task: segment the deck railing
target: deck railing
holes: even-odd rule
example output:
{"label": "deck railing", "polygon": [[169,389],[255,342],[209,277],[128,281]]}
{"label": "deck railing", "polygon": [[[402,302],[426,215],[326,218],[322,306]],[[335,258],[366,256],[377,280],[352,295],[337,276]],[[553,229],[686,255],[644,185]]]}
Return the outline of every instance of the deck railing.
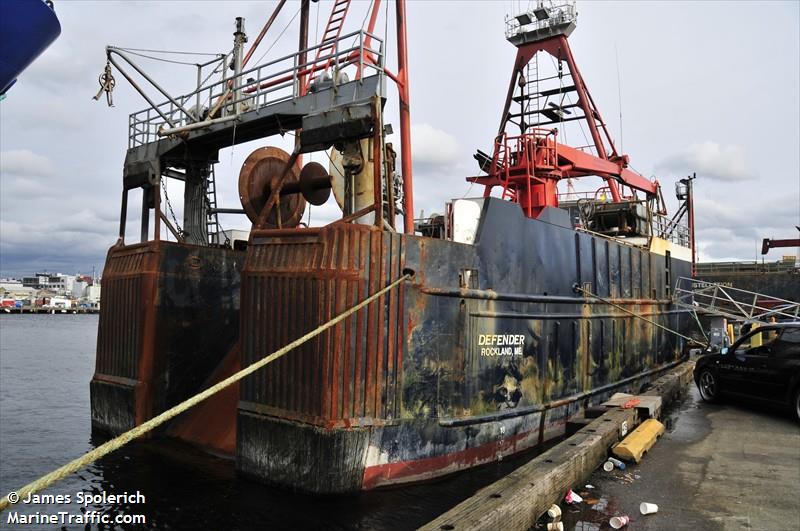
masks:
{"label": "deck railing", "polygon": [[524,32],[544,30],[550,28],[575,21],[577,17],[576,5],[574,0],[563,0],[559,1],[550,1],[536,7],[516,16],[507,16],[505,34],[507,39]]}
{"label": "deck railing", "polygon": [[670,218],[654,213],[652,221],[653,233],[657,237],[662,238],[687,248],[691,246],[690,230],[688,225],[680,223],[674,223]]}
{"label": "deck railing", "polygon": [[[232,117],[243,112],[256,111],[266,106],[301,97],[305,92],[305,80],[323,75],[328,64],[327,78],[334,86],[357,76],[366,77],[368,71],[383,73],[384,61],[383,41],[373,34],[362,30],[343,35],[335,40],[332,53],[316,58],[316,51],[321,48],[330,48],[330,41],[256,66],[242,72],[237,76],[230,76],[181,96],[129,115],[129,149],[159,140],[167,131],[218,118]],[[313,58],[301,62],[303,56]]]}

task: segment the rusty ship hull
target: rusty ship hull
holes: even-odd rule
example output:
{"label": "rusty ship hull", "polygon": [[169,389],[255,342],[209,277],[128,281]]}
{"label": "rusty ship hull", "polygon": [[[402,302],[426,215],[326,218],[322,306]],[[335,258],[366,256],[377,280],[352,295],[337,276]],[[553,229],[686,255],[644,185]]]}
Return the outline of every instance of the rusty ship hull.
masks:
{"label": "rusty ship hull", "polygon": [[[208,385],[235,371],[239,366],[239,293],[244,252],[235,250],[161,241],[152,241],[144,243],[113,246],[108,253],[103,273],[103,302],[99,317],[95,372],[90,383],[92,426],[96,432],[114,435],[127,431],[197,393]],[[158,435],[171,435],[223,455],[232,455],[235,450],[235,407],[239,389],[235,386],[159,431]],[[218,419],[213,430],[197,429],[210,414]]]}
{"label": "rusty ship hull", "polygon": [[[683,340],[597,300],[576,295],[573,285],[583,285],[615,304],[672,329],[683,330],[688,324],[688,314],[672,306],[670,295],[671,278],[690,275],[691,262],[525,216],[516,205],[495,198],[485,199],[474,245],[381,231],[370,227],[336,223],[324,228],[254,233],[242,275],[242,363],[249,364],[341,312],[406,272],[414,272],[411,281],[249,379],[243,386],[238,413],[236,469],[260,480],[311,492],[349,492],[442,476],[526,450],[564,433],[567,419],[589,404],[598,403],[619,390],[638,390],[660,371],[680,360],[684,352]],[[520,236],[516,239],[496,238],[499,230]]]}

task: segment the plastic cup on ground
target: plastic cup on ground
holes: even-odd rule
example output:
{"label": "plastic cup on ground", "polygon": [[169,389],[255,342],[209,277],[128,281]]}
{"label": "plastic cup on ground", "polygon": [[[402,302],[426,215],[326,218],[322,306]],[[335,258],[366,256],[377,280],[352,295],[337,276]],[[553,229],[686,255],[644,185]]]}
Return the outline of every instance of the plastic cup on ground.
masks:
{"label": "plastic cup on ground", "polygon": [[560,522],[554,522],[548,523],[546,527],[547,531],[564,531],[564,526],[563,522],[558,521]]}
{"label": "plastic cup on ground", "polygon": [[610,519],[610,524],[612,528],[616,529],[620,529],[628,525],[630,518],[626,515],[619,516],[615,516]]}
{"label": "plastic cup on ground", "polygon": [[583,501],[583,498],[576,493],[571,490],[569,490],[566,495],[565,498],[566,503],[571,504],[579,503]]}
{"label": "plastic cup on ground", "polygon": [[643,502],[640,505],[640,514],[644,515],[656,513],[658,510],[658,505],[653,503]]}
{"label": "plastic cup on ground", "polygon": [[556,520],[561,516],[562,512],[559,505],[555,504],[548,509],[547,514],[549,518]]}

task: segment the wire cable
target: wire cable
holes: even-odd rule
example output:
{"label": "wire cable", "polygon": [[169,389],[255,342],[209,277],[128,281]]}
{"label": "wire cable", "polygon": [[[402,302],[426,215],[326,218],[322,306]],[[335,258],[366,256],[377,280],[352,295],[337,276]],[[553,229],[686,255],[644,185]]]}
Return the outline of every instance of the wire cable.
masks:
{"label": "wire cable", "polygon": [[[599,300],[604,303],[616,308],[622,311],[668,332],[685,339],[694,343],[695,339],[678,332],[635,313],[611,301],[593,293],[576,284],[572,287],[576,292],[580,292],[589,297]],[[709,344],[705,346],[708,348]]]}
{"label": "wire cable", "polygon": [[295,14],[278,35],[273,42],[265,51],[255,62],[256,65],[261,62],[261,61],[272,49],[291,25],[302,9],[299,7]]}
{"label": "wire cable", "polygon": [[124,51],[129,54],[161,62],[176,64],[192,66],[197,66],[197,63],[188,62],[162,58],[144,54],[132,51],[125,49],[118,49]]}
{"label": "wire cable", "polygon": [[[365,27],[368,19],[373,8],[374,0],[370,0],[370,2],[365,14],[364,18],[362,22],[361,29],[362,31],[366,31]],[[352,48],[356,47],[360,35],[355,35],[350,46]]]}
{"label": "wire cable", "polygon": [[165,50],[149,49],[131,48],[115,47],[116,49],[126,51],[135,51],[140,52],[159,53],[166,54],[187,55],[211,56],[220,55],[217,53],[191,52],[185,51],[175,51]]}

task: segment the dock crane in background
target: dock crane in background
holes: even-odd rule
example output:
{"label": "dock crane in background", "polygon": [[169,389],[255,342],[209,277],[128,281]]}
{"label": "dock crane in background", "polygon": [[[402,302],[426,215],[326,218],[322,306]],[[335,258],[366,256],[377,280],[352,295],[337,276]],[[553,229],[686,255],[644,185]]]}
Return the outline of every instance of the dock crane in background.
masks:
{"label": "dock crane in background", "polygon": [[[761,254],[766,255],[770,249],[778,248],[793,247],[800,247],[800,238],[796,239],[773,239],[765,238],[762,242],[762,249]],[[800,226],[796,226],[797,230],[800,231]]]}

